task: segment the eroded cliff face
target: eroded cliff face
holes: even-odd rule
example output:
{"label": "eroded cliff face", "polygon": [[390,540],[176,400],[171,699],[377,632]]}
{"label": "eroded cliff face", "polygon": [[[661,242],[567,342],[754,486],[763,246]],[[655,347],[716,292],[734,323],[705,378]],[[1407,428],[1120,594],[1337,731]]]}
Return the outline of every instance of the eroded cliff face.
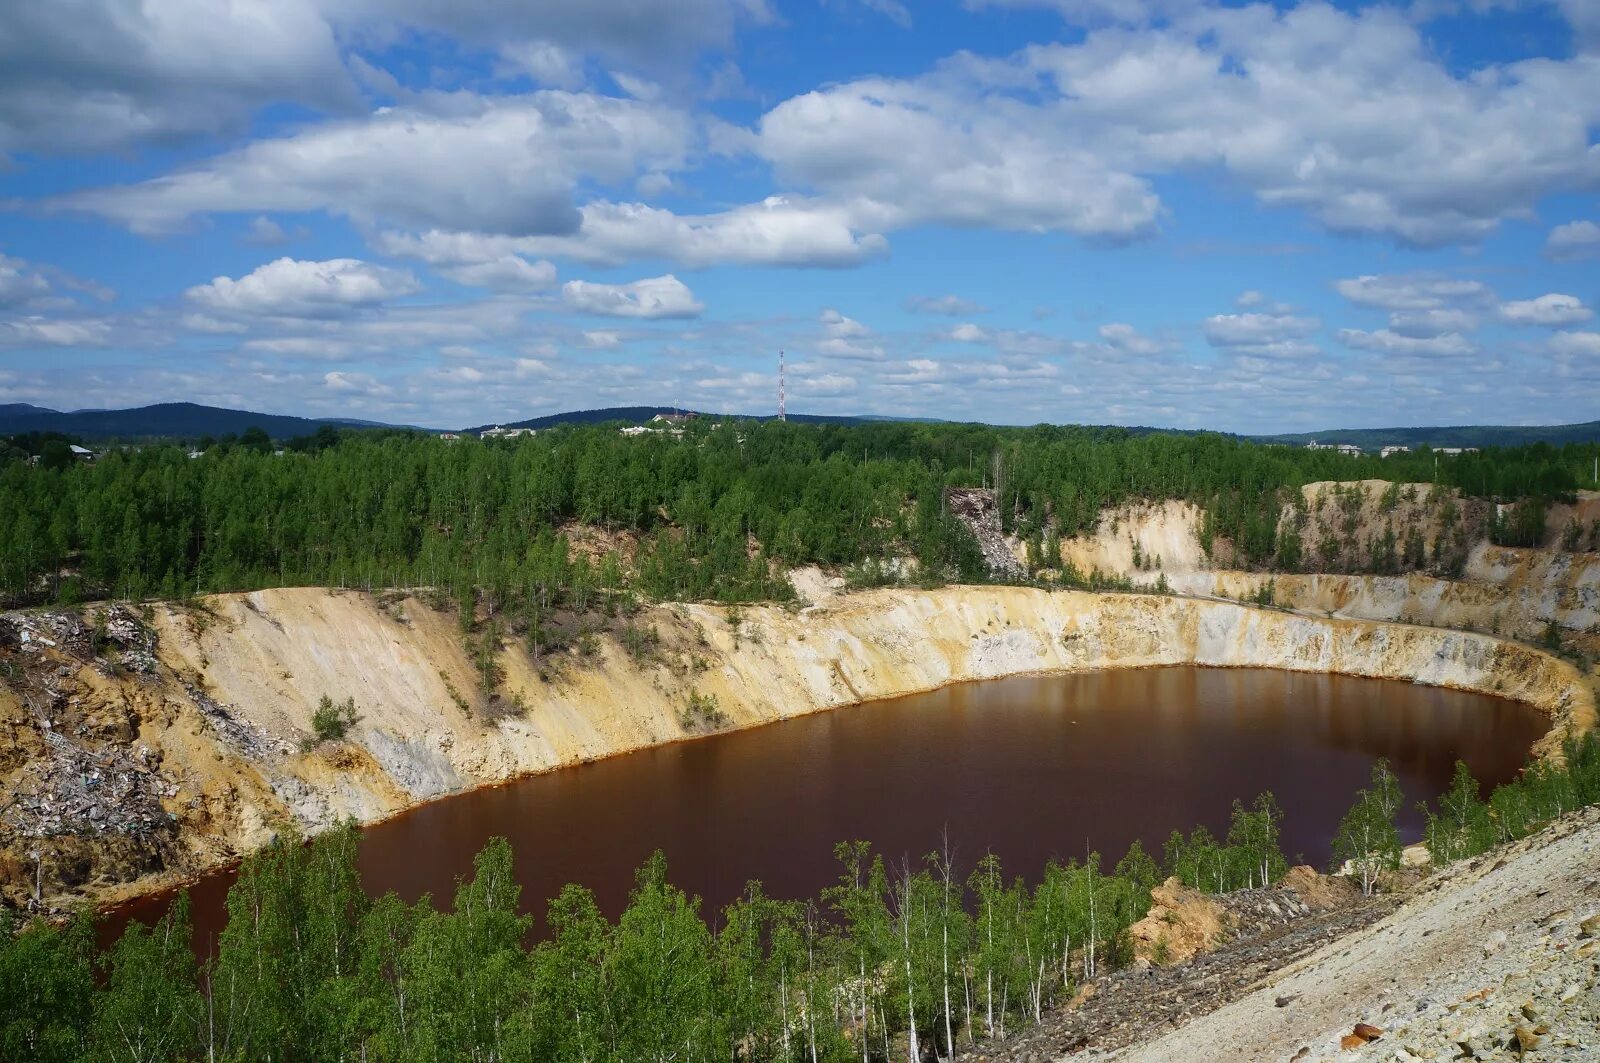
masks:
{"label": "eroded cliff face", "polygon": [[[1600,656],[1600,551],[1562,551],[1563,530],[1574,520],[1585,528],[1600,517],[1600,493],[1579,491],[1576,504],[1551,506],[1546,546],[1535,549],[1498,548],[1485,540],[1483,513],[1460,517],[1460,527],[1468,530],[1465,563],[1458,578],[1442,578],[1424,573],[1382,576],[1331,572],[1299,574],[1249,572],[1233,568],[1227,543],[1219,543],[1216,558],[1207,558],[1199,548],[1200,509],[1185,503],[1138,504],[1105,513],[1095,534],[1062,541],[1062,556],[1086,574],[1094,570],[1153,586],[1162,575],[1173,590],[1183,594],[1254,599],[1271,581],[1276,605],[1319,615],[1424,624],[1484,632],[1527,641],[1540,640],[1553,620],[1568,645],[1593,657]],[[1337,498],[1358,496],[1362,502],[1348,512],[1354,521],[1351,540],[1367,543],[1387,529],[1402,537],[1414,526],[1430,545],[1446,532],[1439,519],[1441,497],[1427,484],[1401,485],[1400,499],[1385,513],[1382,498],[1391,485],[1379,480],[1348,484],[1313,483],[1303,489],[1310,516],[1303,534],[1306,565],[1317,567],[1317,541],[1343,512]],[[1339,556],[1363,564],[1371,559],[1343,552]]]}
{"label": "eroded cliff face", "polygon": [[[0,823],[0,888],[10,903],[24,901],[41,878],[46,906],[77,895],[108,900],[218,865],[266,841],[287,824],[313,832],[347,816],[369,823],[446,794],[719,729],[746,727],[852,703],[1004,675],[1195,663],[1333,672],[1443,685],[1524,700],[1552,717],[1551,745],[1566,728],[1594,725],[1594,695],[1571,665],[1527,647],[1480,634],[1311,616],[1192,598],[1059,592],[1003,587],[959,587],[933,591],[885,590],[841,596],[811,607],[726,609],[684,604],[647,607],[635,621],[658,635],[646,652],[631,654],[607,637],[591,651],[535,661],[519,643],[500,648],[501,692],[521,711],[488,715],[471,693],[481,672],[464,647],[454,617],[418,602],[307,588],[216,596],[195,607],[151,606],[144,623],[156,636],[153,662],[116,645],[89,655],[35,638],[4,651],[13,668],[11,688],[0,687],[0,773],[11,790],[27,774],[37,789],[76,785],[67,756],[88,755],[172,817],[154,828],[100,830],[85,815],[52,835],[45,819]],[[312,715],[322,696],[354,700],[360,719],[340,741],[314,741]],[[47,808],[85,798],[77,791],[43,795]]]}

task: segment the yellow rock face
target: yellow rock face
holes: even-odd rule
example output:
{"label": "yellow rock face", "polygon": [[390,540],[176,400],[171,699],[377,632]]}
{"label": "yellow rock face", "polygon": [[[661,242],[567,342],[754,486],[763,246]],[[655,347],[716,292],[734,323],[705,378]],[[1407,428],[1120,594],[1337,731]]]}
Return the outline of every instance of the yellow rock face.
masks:
{"label": "yellow rock face", "polygon": [[[523,713],[494,721],[465,705],[478,677],[452,616],[411,600],[385,604],[366,594],[301,588],[215,596],[201,614],[167,605],[154,610],[164,677],[116,679],[141,706],[138,740],[157,751],[182,788],[171,804],[187,856],[178,870],[200,871],[265,842],[289,820],[311,833],[347,816],[369,823],[446,794],[691,736],[679,716],[691,692],[716,698],[727,728],[743,728],[857,702],[933,689],[949,683],[1011,675],[1181,664],[1279,668],[1397,679],[1502,695],[1528,702],[1552,718],[1551,747],[1565,727],[1593,725],[1594,697],[1571,666],[1527,647],[1459,631],[1311,617],[1193,598],[1060,592],[1004,587],[954,587],[935,591],[885,590],[836,596],[825,607],[746,607],[735,616],[706,605],[648,606],[635,621],[659,630],[661,653],[636,659],[608,640],[587,660],[571,654],[545,674],[519,645],[501,651],[502,691],[524,703]],[[344,741],[299,750],[320,697],[354,700],[361,718]],[[186,679],[262,740],[254,753],[228,741],[179,686]]]}

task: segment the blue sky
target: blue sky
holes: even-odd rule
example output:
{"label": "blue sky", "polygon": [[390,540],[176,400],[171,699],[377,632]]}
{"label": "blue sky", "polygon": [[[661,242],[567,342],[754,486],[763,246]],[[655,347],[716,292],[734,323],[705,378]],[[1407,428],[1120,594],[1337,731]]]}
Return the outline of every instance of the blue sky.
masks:
{"label": "blue sky", "polygon": [[9,12],[0,44],[0,401],[74,408],[185,400],[271,411],[459,426],[604,405],[676,403],[713,411],[772,412],[777,350],[788,353],[790,410],[1032,422],[1122,423],[1260,431],[1411,424],[1568,422],[1600,417],[1600,0],[1417,0],[1411,3],[1216,4],[1181,0],[587,0],[583,4],[487,0],[58,0]]}

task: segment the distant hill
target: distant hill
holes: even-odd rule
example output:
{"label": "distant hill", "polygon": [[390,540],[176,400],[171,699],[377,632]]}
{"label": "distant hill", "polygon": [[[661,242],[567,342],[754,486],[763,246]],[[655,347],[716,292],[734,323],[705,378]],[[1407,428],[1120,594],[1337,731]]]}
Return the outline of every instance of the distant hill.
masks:
{"label": "distant hill", "polygon": [[1600,420],[1576,424],[1548,426],[1457,426],[1327,430],[1319,432],[1254,436],[1246,437],[1258,442],[1302,445],[1313,440],[1322,443],[1348,443],[1371,451],[1386,445],[1449,447],[1511,447],[1541,442],[1557,445],[1600,441]]}
{"label": "distant hill", "polygon": [[[643,423],[658,415],[679,412],[692,412],[701,417],[712,419],[771,420],[773,415],[722,414],[683,410],[677,407],[657,406],[627,406],[558,413],[517,421],[498,422],[498,427],[544,429],[562,425],[587,425],[617,422]],[[912,420],[903,418],[790,414],[787,420],[802,423],[855,424],[869,421]],[[485,424],[462,430],[468,433],[477,433],[497,425]]]}
{"label": "distant hill", "polygon": [[237,434],[257,426],[276,440],[311,434],[326,423],[339,427],[390,427],[374,423],[266,414],[185,403],[166,403],[131,409],[60,412],[22,404],[0,406],[0,435],[38,431],[56,431],[88,440],[215,437]]}
{"label": "distant hill", "polygon": [[25,403],[11,403],[9,404],[0,404],[0,419],[37,415],[54,414],[58,411]]}

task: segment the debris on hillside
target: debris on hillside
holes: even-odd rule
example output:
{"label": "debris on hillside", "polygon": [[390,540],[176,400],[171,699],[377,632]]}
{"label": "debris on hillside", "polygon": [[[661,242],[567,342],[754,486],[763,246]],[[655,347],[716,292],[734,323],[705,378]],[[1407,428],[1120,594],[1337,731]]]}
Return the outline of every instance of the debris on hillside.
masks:
{"label": "debris on hillside", "polygon": [[177,796],[178,784],[158,770],[158,757],[146,746],[125,747],[112,745],[100,750],[89,750],[54,730],[45,732],[47,757],[30,761],[14,780],[0,819],[6,828],[25,838],[41,838],[112,833],[143,837],[154,831],[171,829],[172,817],[161,807],[160,798]]}
{"label": "debris on hillside", "polygon": [[1174,877],[1151,890],[1152,906],[1147,916],[1129,929],[1135,955],[1159,964],[1180,964],[1227,941],[1256,938],[1317,912],[1344,907],[1356,900],[1359,892],[1345,879],[1318,874],[1312,867],[1300,866],[1291,870],[1282,882],[1269,887],[1238,890],[1215,896],[1190,888]]}
{"label": "debris on hillside", "polygon": [[950,512],[970,530],[977,541],[991,578],[1019,578],[1026,574],[1006,543],[1001,527],[995,493],[992,489],[951,487],[946,490],[945,500]]}
{"label": "debris on hillside", "polygon": [[[1252,991],[1261,979],[1341,936],[1380,920],[1400,903],[1393,897],[1353,897],[1349,904],[1317,911],[1294,891],[1280,885],[1213,896],[1223,923],[1233,922],[1213,951],[1200,953],[1188,962],[1161,966],[1141,956],[1133,965],[1103,977],[1078,995],[1087,1003],[1047,1014],[1040,1025],[1022,1031],[1002,1043],[984,1042],[958,1052],[958,1058],[1011,1063],[1037,1063],[1064,1058],[1090,1049],[1101,1054],[1155,1038]],[[1281,1008],[1295,1004],[1291,998],[1282,1000]]]}
{"label": "debris on hillside", "polygon": [[269,762],[277,757],[292,755],[293,749],[287,742],[276,740],[258,725],[241,719],[227,706],[206,694],[198,685],[185,677],[181,682],[187,694],[222,739],[248,758],[261,762]]}

